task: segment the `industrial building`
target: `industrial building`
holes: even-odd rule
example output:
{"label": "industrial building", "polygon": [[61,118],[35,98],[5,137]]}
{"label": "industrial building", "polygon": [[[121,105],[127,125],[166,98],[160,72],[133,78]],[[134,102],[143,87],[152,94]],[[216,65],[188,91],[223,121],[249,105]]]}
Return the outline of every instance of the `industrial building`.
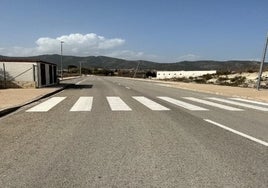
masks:
{"label": "industrial building", "polygon": [[57,68],[56,64],[38,60],[13,59],[3,60],[5,59],[0,59],[0,88],[38,88],[57,84]]}
{"label": "industrial building", "polygon": [[179,78],[183,78],[183,77],[187,78],[192,77],[196,77],[208,74],[215,74],[216,72],[216,70],[212,70],[206,71],[207,70],[203,71],[157,71],[156,79],[157,78],[158,79],[162,79]]}

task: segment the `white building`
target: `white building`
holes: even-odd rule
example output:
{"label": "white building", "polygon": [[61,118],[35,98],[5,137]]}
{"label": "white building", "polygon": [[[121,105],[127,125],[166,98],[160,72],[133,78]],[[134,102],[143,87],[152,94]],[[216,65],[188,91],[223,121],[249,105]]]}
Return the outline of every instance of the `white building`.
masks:
{"label": "white building", "polygon": [[207,71],[157,71],[157,74],[156,78],[158,79],[162,79],[179,78],[183,78],[183,77],[187,78],[192,77],[196,77],[208,74],[215,74],[216,72],[216,70],[211,70]]}
{"label": "white building", "polygon": [[1,60],[0,58],[0,88],[37,88],[56,84],[57,82],[57,68],[56,64],[51,63],[37,60],[29,60],[17,59]]}

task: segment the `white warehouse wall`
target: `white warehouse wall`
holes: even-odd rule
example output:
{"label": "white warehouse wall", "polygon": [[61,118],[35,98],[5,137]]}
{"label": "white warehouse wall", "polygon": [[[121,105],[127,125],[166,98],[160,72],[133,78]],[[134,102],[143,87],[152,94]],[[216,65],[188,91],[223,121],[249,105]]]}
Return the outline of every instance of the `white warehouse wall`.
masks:
{"label": "white warehouse wall", "polygon": [[159,79],[163,79],[178,78],[183,78],[183,77],[187,78],[192,77],[196,77],[208,74],[215,74],[216,72],[216,70],[211,70],[207,71],[157,71],[157,77],[155,78]]}
{"label": "white warehouse wall", "polygon": [[[0,88],[6,87],[15,88],[23,88],[38,87],[42,87],[56,84],[57,82],[56,77],[57,79],[56,70],[56,65],[51,63],[40,61],[36,61],[30,60],[25,62],[24,60],[12,61],[14,60],[0,60]],[[42,68],[43,66],[42,71],[41,70],[41,66]],[[5,69],[5,74],[4,72]]]}
{"label": "white warehouse wall", "polygon": [[34,81],[33,69],[33,65],[36,65],[36,63],[30,62],[17,62],[19,63],[14,62],[10,63],[11,62],[4,63],[6,62],[2,62],[0,65],[3,70],[3,63],[5,64],[5,69],[8,75],[12,80],[17,81],[30,81],[30,82]]}

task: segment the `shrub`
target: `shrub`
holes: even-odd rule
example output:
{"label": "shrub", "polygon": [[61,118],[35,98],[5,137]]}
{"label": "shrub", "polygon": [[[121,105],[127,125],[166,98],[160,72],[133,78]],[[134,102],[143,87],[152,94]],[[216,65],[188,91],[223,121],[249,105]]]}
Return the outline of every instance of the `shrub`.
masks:
{"label": "shrub", "polygon": [[233,78],[232,77],[231,81],[234,85],[238,85],[237,86],[245,83],[246,79],[246,77],[242,76],[237,76]]}

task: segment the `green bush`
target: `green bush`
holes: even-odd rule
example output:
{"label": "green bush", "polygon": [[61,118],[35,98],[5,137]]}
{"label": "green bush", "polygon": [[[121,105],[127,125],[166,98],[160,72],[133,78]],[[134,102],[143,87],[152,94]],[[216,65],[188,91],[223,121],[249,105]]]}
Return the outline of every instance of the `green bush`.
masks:
{"label": "green bush", "polygon": [[246,80],[246,77],[242,76],[237,76],[235,77],[231,79],[230,79],[233,84],[238,86],[239,85],[244,84]]}

